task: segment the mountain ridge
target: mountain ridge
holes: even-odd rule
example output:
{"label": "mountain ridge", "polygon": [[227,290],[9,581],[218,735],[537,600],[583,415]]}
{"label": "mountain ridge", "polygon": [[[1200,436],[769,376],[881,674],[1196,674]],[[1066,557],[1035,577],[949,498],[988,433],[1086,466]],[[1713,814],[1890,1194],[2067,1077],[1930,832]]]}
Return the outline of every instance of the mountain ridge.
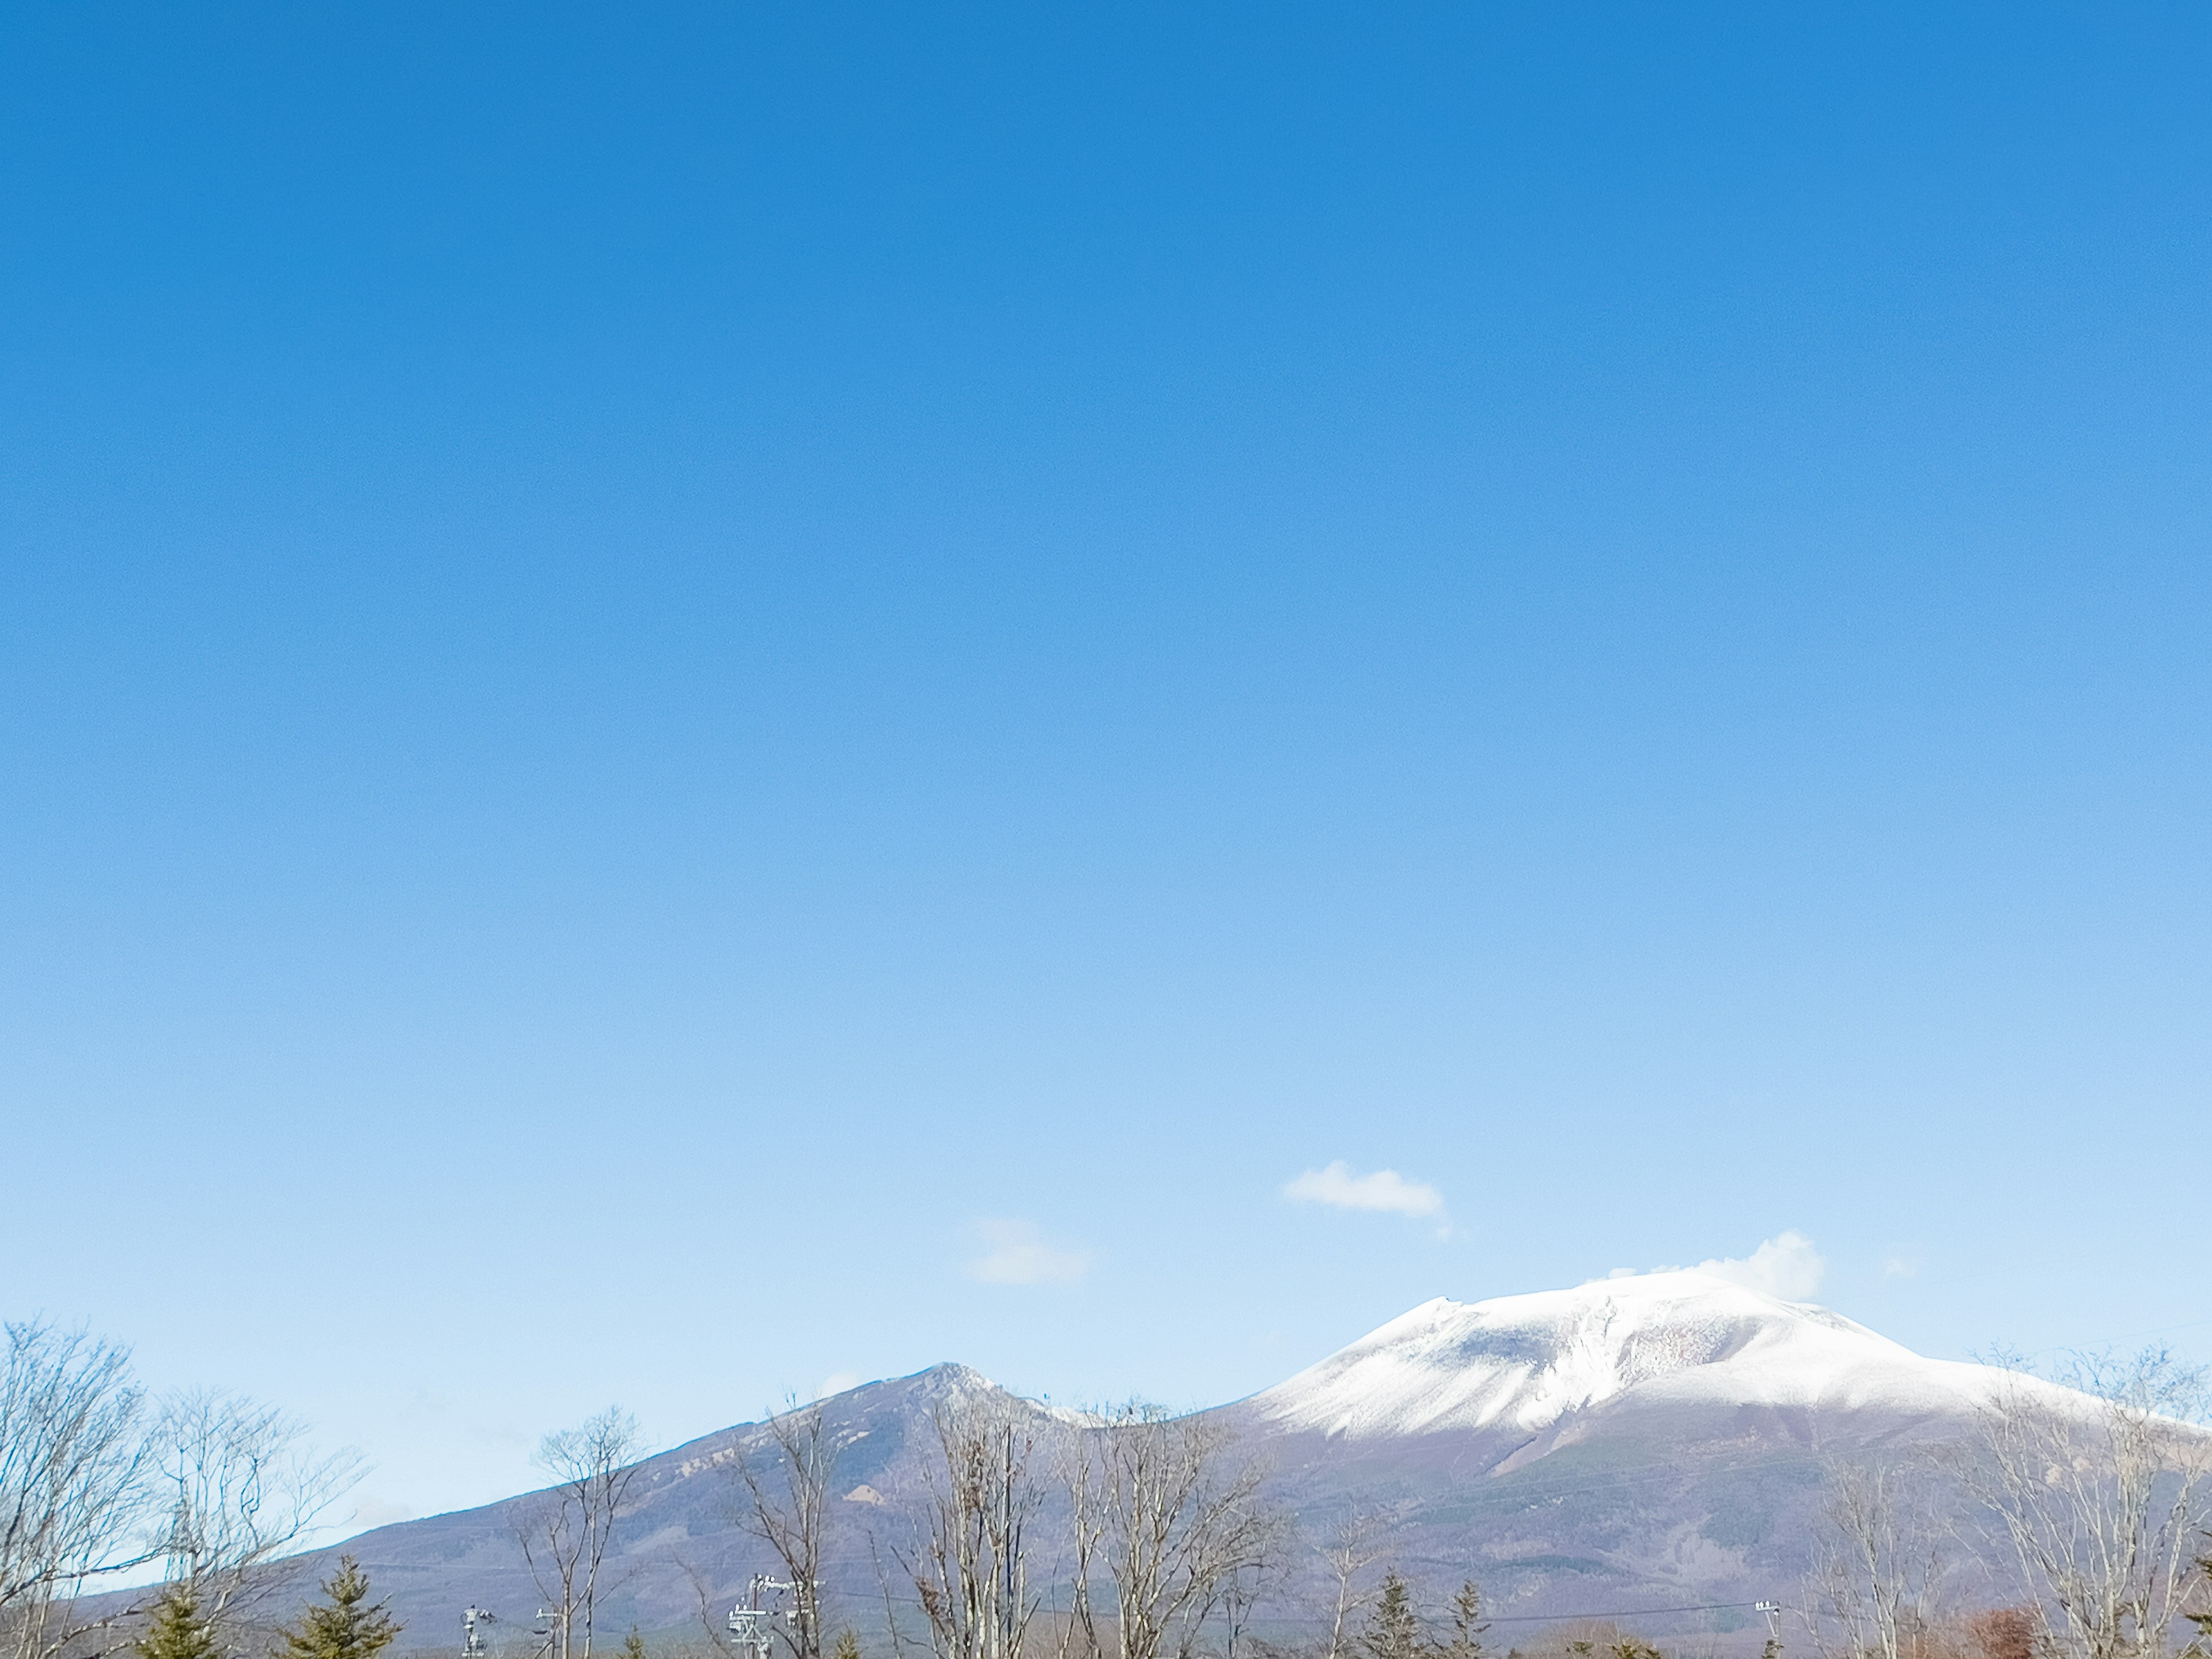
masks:
{"label": "mountain ridge", "polygon": [[[1480,1579],[1500,1618],[1537,1618],[1603,1603],[1712,1604],[1715,1620],[1801,1582],[1818,1501],[1820,1463],[1962,1434],[2007,1372],[1923,1357],[1817,1304],[1790,1302],[1696,1270],[1634,1276],[1470,1304],[1436,1297],[1267,1389],[1206,1411],[1270,1465],[1269,1496],[1299,1520],[1304,1539],[1285,1597],[1294,1603],[1325,1540],[1349,1525],[1377,1528],[1393,1560],[1419,1579]],[[624,1581],[601,1623],[665,1629],[726,1610],[750,1575],[775,1564],[736,1523],[735,1456],[773,1456],[768,1430],[757,1422],[710,1432],[644,1461],[620,1547]],[[949,1401],[987,1395],[1057,1423],[1097,1422],[1086,1413],[1021,1398],[957,1361],[860,1385],[821,1402],[839,1457],[826,1580],[831,1601],[859,1613],[882,1604],[875,1572],[920,1482],[934,1411]],[[470,1604],[525,1611],[537,1601],[510,1528],[526,1494],[488,1506],[394,1523],[334,1546],[357,1557],[404,1617],[435,1627]]]}

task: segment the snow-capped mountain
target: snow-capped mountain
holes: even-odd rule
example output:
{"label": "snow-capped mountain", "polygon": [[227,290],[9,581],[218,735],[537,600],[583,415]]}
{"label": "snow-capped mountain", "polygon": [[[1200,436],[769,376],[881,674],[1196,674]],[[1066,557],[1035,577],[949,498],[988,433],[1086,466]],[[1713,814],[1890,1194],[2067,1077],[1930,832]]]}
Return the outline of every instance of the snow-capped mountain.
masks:
{"label": "snow-capped mountain", "polygon": [[[1348,1525],[1364,1529],[1382,1558],[1431,1587],[1477,1578],[1500,1620],[1686,1607],[1708,1635],[1749,1626],[1752,1601],[1793,1596],[1802,1582],[1825,1459],[1866,1456],[1963,1433],[2001,1376],[1983,1367],[1929,1360],[1824,1308],[1787,1302],[1693,1271],[1614,1278],[1567,1290],[1465,1304],[1442,1298],[1423,1304],[1275,1387],[1214,1411],[1270,1468],[1272,1495],[1301,1526],[1283,1617],[1297,1618],[1299,1573],[1318,1571],[1319,1548]],[[774,1565],[734,1521],[733,1453],[772,1456],[765,1431],[744,1425],[677,1448],[643,1465],[619,1545],[621,1593],[605,1615],[610,1626],[673,1629],[729,1603],[749,1575]],[[933,1412],[955,1398],[989,1393],[1066,1427],[1080,1414],[1014,1401],[972,1370],[944,1364],[905,1378],[862,1385],[825,1402],[831,1435],[841,1445],[827,1587],[856,1621],[880,1617],[884,1553],[902,1540],[901,1498],[915,1492]],[[537,1601],[504,1504],[386,1527],[347,1544],[428,1645],[469,1602],[526,1616]]]}
{"label": "snow-capped mountain", "polygon": [[1480,1581],[1504,1616],[1704,1605],[1723,1624],[1747,1614],[1709,1604],[1791,1598],[1801,1586],[1820,1498],[1824,1462],[1881,1455],[1963,1435],[2008,1375],[1983,1366],[1928,1359],[1839,1315],[1693,1271],[1615,1277],[1571,1289],[1464,1304],[1441,1297],[1416,1308],[1283,1382],[1222,1410],[1274,1460],[1277,1492],[1318,1538],[1361,1516],[1381,1518],[1401,1566],[1435,1583],[1464,1573]]}
{"label": "snow-capped mountain", "polygon": [[1425,1304],[1247,1403],[1260,1424],[1359,1437],[1502,1431],[1537,1437],[1570,1418],[1616,1403],[1786,1407],[1804,1410],[1955,1413],[1986,1401],[1992,1375],[1984,1366],[1929,1360],[1842,1316],[1812,1304],[1790,1303],[1694,1270],[1615,1277],[1571,1289],[1462,1304],[1441,1297]]}

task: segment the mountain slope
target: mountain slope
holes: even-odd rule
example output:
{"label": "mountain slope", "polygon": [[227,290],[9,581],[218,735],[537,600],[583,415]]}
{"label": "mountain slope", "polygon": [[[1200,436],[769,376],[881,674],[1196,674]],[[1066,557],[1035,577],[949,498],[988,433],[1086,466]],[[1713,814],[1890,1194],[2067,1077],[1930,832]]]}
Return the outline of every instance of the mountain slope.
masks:
{"label": "mountain slope", "polygon": [[[750,1423],[710,1434],[648,1459],[638,1469],[605,1580],[613,1587],[599,1611],[599,1632],[615,1639],[633,1622],[650,1630],[696,1625],[702,1609],[716,1619],[738,1600],[750,1575],[776,1568],[773,1557],[737,1523],[745,1500],[736,1468],[740,1455],[764,1470],[775,1468],[776,1451],[765,1427]],[[531,1493],[496,1504],[389,1525],[349,1540],[341,1548],[356,1556],[408,1626],[408,1647],[458,1645],[461,1609],[471,1604],[493,1610],[506,1630],[498,1650],[526,1653],[529,1617],[544,1599],[524,1559],[514,1530],[544,1494]],[[936,1410],[985,1395],[1055,1422],[1068,1415],[1012,1396],[968,1367],[947,1364],[905,1377],[864,1384],[824,1401],[828,1436],[839,1447],[836,1504],[844,1518],[829,1569],[846,1602],[864,1607],[877,1588],[866,1534],[885,1514],[882,1492],[910,1490]],[[307,1565],[319,1578],[338,1551],[320,1551]]]}
{"label": "mountain slope", "polygon": [[[1273,1498],[1298,1517],[1302,1534],[1279,1617],[1292,1621],[1322,1564],[1318,1547],[1349,1527],[1410,1573],[1435,1587],[1477,1577],[1503,1619],[1787,1599],[1802,1579],[1826,1457],[1854,1458],[1964,1432],[1999,1376],[1985,1368],[1928,1360],[1841,1316],[1691,1272],[1602,1280],[1575,1289],[1465,1304],[1441,1298],[1422,1305],[1279,1385],[1214,1412],[1270,1468]],[[670,1628],[727,1608],[750,1574],[774,1566],[763,1547],[735,1526],[734,1456],[770,1457],[765,1430],[748,1425],[708,1436],[647,1462],[621,1538],[621,1588],[602,1615],[602,1628]],[[915,1492],[935,1408],[984,1392],[1013,1401],[975,1372],[949,1365],[848,1391],[824,1404],[840,1450],[828,1589],[848,1618],[881,1619],[879,1563],[904,1538],[901,1500]],[[520,1619],[538,1603],[511,1529],[523,1500],[384,1528],[347,1544],[411,1624],[411,1639],[434,1644],[470,1601]],[[1748,1623],[1744,1608],[1717,1607],[1695,1615],[1706,1631]],[[1021,1401],[1014,1407],[1063,1423],[1072,1414]]]}
{"label": "mountain slope", "polygon": [[[1317,1538],[1361,1522],[1386,1531],[1393,1559],[1435,1583],[1476,1577],[1502,1615],[1556,1615],[1792,1597],[1803,1576],[1826,1458],[1859,1459],[1964,1434],[2002,1377],[1987,1367],[1929,1360],[1826,1309],[1781,1300],[1700,1273],[1668,1273],[1606,1279],[1572,1289],[1465,1304],[1442,1298],[1421,1305],[1285,1382],[1223,1410],[1276,1464],[1275,1491]],[[1748,1619],[1741,1607],[1700,1614],[1707,1627]]]}

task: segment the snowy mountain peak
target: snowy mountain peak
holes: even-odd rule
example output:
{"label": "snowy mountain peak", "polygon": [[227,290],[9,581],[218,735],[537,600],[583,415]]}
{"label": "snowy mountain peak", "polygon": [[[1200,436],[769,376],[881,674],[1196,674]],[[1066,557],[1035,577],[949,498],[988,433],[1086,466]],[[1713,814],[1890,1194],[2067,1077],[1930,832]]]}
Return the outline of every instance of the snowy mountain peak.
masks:
{"label": "snowy mountain peak", "polygon": [[1790,1303],[1702,1272],[1679,1271],[1611,1278],[1573,1288],[1463,1304],[1442,1297],[1423,1304],[1249,1402],[1257,1417],[1285,1428],[1355,1437],[1492,1429],[1533,1435],[1611,1401],[1850,1406],[1875,1400],[1954,1407],[1985,1396],[1984,1368],[1929,1360],[1814,1304]]}

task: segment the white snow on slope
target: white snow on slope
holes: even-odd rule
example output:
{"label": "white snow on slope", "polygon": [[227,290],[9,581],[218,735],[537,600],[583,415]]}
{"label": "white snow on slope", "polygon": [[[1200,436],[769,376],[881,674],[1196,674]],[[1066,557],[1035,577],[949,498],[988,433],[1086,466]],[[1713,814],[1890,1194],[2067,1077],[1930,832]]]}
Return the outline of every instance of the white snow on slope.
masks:
{"label": "white snow on slope", "polygon": [[1961,1413],[1985,1402],[2006,1375],[1981,1365],[1929,1360],[1823,1307],[1790,1302],[1692,1269],[1610,1279],[1570,1290],[1510,1297],[1469,1304],[1437,1297],[1249,1401],[1250,1410],[1273,1426],[1358,1437],[1498,1428],[1534,1434],[1576,1413],[1617,1401],[1728,1405],[1786,1405]]}

